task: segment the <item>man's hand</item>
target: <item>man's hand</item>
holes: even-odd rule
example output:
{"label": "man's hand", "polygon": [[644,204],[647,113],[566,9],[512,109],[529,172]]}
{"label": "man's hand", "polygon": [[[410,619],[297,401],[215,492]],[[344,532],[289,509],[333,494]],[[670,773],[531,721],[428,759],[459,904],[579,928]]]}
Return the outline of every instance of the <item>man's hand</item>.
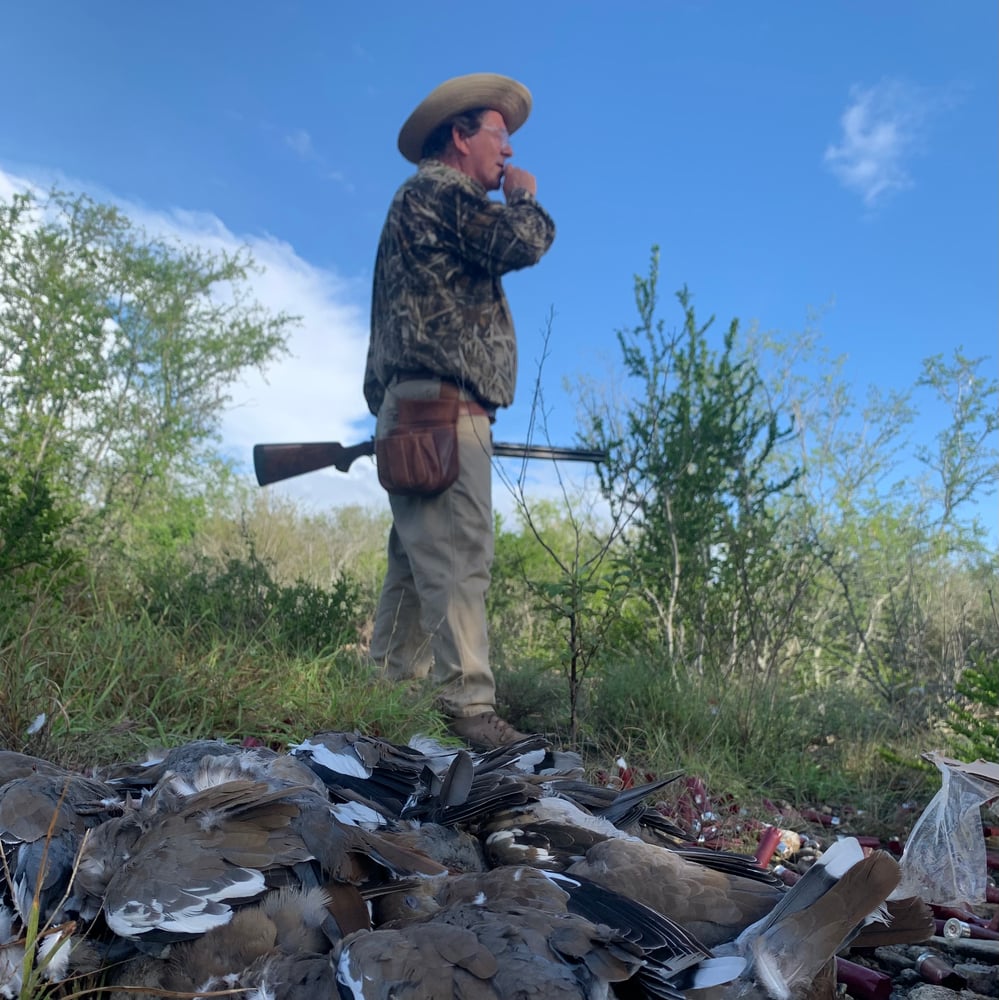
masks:
{"label": "man's hand", "polygon": [[508,199],[515,189],[525,189],[534,197],[537,192],[537,185],[536,178],[529,172],[513,165],[507,164],[504,169],[503,178],[503,196]]}

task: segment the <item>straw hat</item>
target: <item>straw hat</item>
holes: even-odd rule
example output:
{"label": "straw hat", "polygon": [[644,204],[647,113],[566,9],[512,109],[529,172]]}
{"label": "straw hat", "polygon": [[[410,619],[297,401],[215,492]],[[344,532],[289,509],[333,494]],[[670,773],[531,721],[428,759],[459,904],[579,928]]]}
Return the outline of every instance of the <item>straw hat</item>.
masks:
{"label": "straw hat", "polygon": [[399,134],[398,147],[404,157],[414,163],[420,162],[424,141],[438,126],[462,112],[476,108],[488,108],[501,113],[511,134],[524,124],[531,110],[533,97],[525,86],[509,77],[490,73],[476,73],[449,79],[437,87],[419,104],[406,121]]}

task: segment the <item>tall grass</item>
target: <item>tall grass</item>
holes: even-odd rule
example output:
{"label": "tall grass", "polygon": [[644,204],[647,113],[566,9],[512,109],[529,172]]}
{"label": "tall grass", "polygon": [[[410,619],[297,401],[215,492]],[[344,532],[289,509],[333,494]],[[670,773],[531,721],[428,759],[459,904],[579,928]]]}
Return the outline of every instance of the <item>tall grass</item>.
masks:
{"label": "tall grass", "polygon": [[[446,720],[435,710],[433,690],[384,683],[364,653],[377,595],[373,569],[383,557],[384,533],[371,529],[363,546],[358,532],[349,541],[371,579],[363,583],[329,561],[312,581],[294,576],[294,559],[276,564],[270,554],[294,522],[285,509],[267,531],[267,510],[257,510],[251,519],[221,520],[185,554],[130,565],[118,577],[108,571],[70,591],[37,589],[0,608],[0,738],[5,746],[81,767],[143,755],[147,749],[205,737],[258,740],[278,749],[322,730],[360,730],[403,742],[417,732],[446,737]],[[796,807],[824,803],[863,811],[869,822],[891,826],[899,802],[932,795],[918,754],[949,745],[943,725],[906,736],[889,706],[859,684],[817,685],[799,676],[730,674],[724,682],[677,668],[645,637],[639,654],[620,637],[602,651],[581,691],[578,743],[592,776],[623,754],[636,769],[662,775],[679,768],[747,804],[780,799]],[[501,578],[493,625],[499,710],[521,730],[548,732],[556,742],[567,746],[570,725],[563,651],[554,647],[527,590]],[[308,521],[304,537],[317,541],[331,524]]]}
{"label": "tall grass", "polygon": [[901,734],[888,713],[863,690],[802,691],[776,679],[763,687],[736,679],[722,689],[707,677],[667,671],[652,658],[606,666],[593,689],[586,715],[592,755],[609,765],[621,754],[636,771],[662,775],[676,769],[698,777],[715,792],[763,813],[767,822],[774,820],[761,803],[781,801],[793,809],[828,805],[857,818],[863,832],[899,834],[898,804],[911,799],[924,800],[933,792],[933,781],[920,762],[920,753],[931,747]]}
{"label": "tall grass", "polygon": [[411,693],[381,680],[356,647],[341,646],[322,652],[297,653],[272,641],[258,628],[205,629],[201,624],[168,624],[144,610],[125,609],[103,601],[96,613],[71,614],[62,606],[58,613],[42,598],[0,628],[0,740],[3,746],[83,767],[144,753],[148,747],[172,745],[192,738],[213,737],[238,741],[250,738],[278,747],[323,730],[361,730],[404,741],[416,731],[442,735],[444,722],[434,709],[431,693],[414,698]]}

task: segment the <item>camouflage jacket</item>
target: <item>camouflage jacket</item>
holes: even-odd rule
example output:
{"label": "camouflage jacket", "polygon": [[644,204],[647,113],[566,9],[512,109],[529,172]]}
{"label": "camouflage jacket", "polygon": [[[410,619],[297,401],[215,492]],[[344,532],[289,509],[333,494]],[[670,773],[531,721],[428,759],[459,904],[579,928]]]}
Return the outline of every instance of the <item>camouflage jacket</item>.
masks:
{"label": "camouflage jacket", "polygon": [[510,312],[500,279],[507,272],[535,264],[553,243],[555,223],[527,191],[514,191],[505,204],[491,199],[479,182],[436,160],[428,159],[400,188],[393,199],[380,239],[374,274],[370,340],[364,386],[365,398],[372,413],[377,413],[394,372],[425,370],[457,380],[488,404],[507,407],[513,401],[517,364],[516,338]]}

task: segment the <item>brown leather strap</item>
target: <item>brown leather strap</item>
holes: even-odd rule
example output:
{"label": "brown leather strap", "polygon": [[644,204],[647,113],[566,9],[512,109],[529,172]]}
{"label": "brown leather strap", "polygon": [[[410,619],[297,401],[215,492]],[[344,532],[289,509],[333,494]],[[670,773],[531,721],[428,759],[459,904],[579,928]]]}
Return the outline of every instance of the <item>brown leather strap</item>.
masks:
{"label": "brown leather strap", "polygon": [[491,417],[490,413],[484,406],[474,399],[461,399],[462,390],[454,383],[443,380],[441,382],[439,398],[444,399],[459,399],[459,414],[466,414],[472,416],[484,416]]}

